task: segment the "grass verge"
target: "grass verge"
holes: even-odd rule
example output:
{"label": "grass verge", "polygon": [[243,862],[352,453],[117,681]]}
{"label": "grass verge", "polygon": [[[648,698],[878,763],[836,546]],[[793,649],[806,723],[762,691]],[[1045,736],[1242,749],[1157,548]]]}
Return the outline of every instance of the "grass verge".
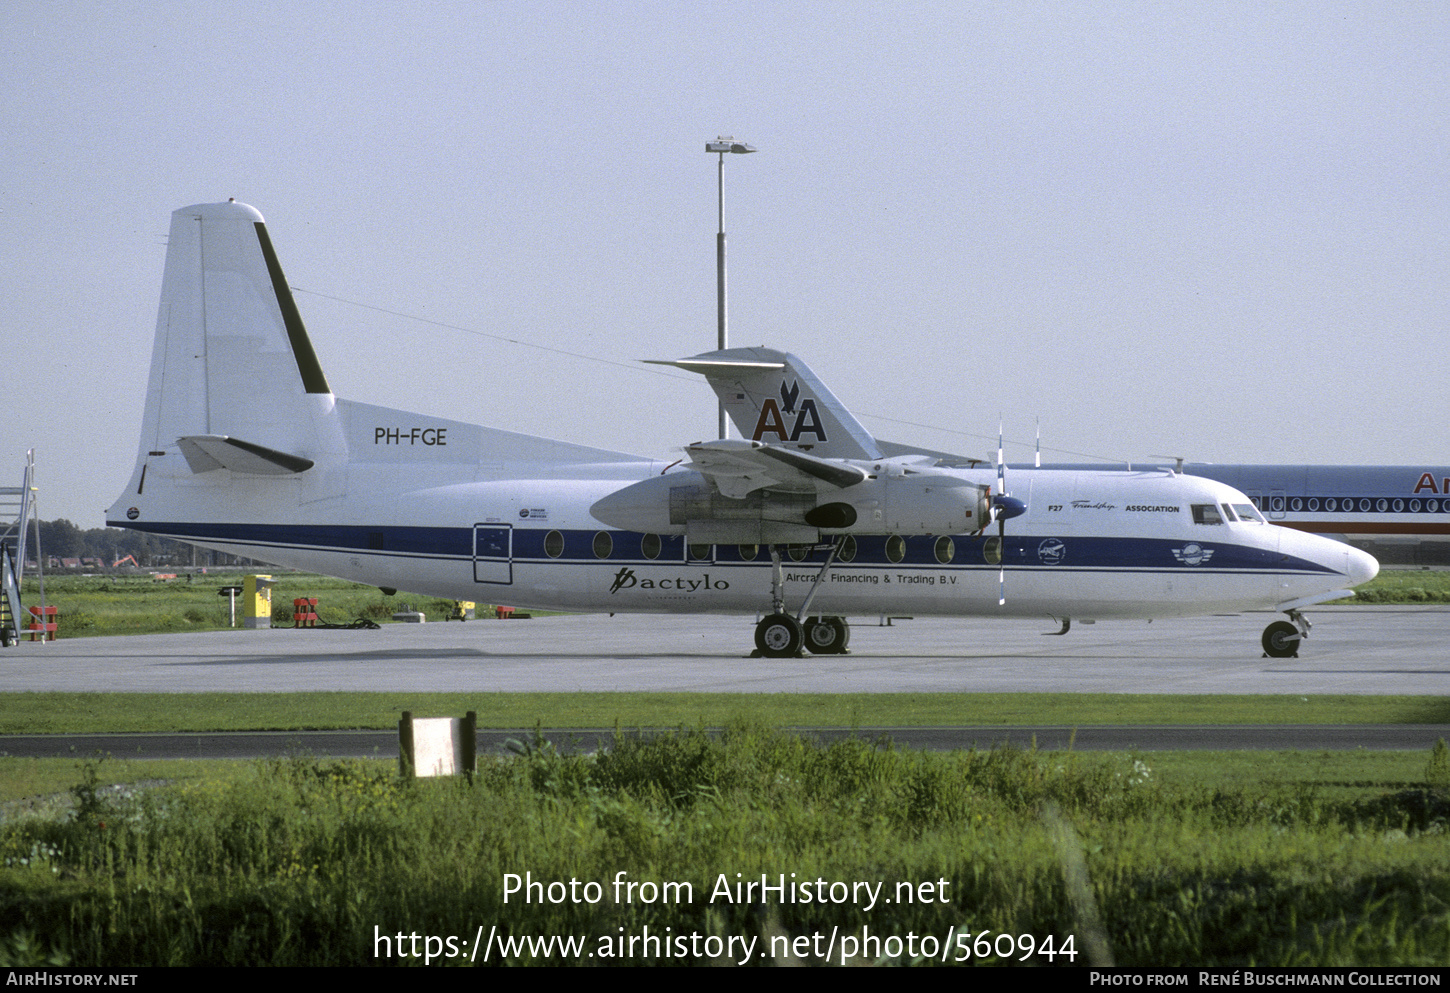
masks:
{"label": "grass verge", "polygon": [[577,693],[392,693],[354,692],[260,693],[84,693],[28,692],[0,694],[0,727],[13,734],[370,729],[394,728],[404,709],[421,716],[478,713],[480,728],[524,728],[539,725],[560,728],[722,726],[739,718],[777,727],[858,727],[1044,724],[1071,726],[1102,724],[1450,724],[1450,700],[1438,696],[903,693],[899,694]]}
{"label": "grass verge", "polygon": [[1219,754],[1176,766],[1130,754],[1064,754],[1006,749],[945,755],[881,749],[857,740],[822,746],[748,722],[717,738],[692,730],[627,741],[599,756],[568,755],[535,741],[510,758],[483,761],[474,781],[399,781],[390,764],[292,759],[245,764],[245,775],[106,797],[97,793],[98,771],[82,767],[73,817],[4,824],[0,833],[0,962],[100,967],[148,965],[579,964],[989,963],[1160,965],[1441,965],[1450,954],[1450,846],[1445,845],[1447,797],[1427,782],[1427,756],[1284,756],[1275,774],[1225,778]]}

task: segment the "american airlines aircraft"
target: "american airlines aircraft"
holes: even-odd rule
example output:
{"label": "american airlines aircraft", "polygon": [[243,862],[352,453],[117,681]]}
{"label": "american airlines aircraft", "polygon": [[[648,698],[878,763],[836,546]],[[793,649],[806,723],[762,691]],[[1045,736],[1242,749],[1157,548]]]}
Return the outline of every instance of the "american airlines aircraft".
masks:
{"label": "american airlines aircraft", "polygon": [[[1398,545],[1450,541],[1450,467],[1425,464],[1395,465],[1223,464],[1179,461],[1171,465],[1173,470],[1222,482],[1244,492],[1271,523],[1344,540],[1388,542]],[[1150,467],[1171,468],[1169,464],[1150,458],[1138,463],[1050,464],[1045,468],[1060,470],[1121,470]],[[946,464],[963,464],[972,460],[945,453],[933,453]],[[895,451],[928,451],[882,441],[882,447]]]}
{"label": "american airlines aircraft", "polygon": [[668,363],[706,376],[745,437],[687,445],[688,461],[674,464],[346,400],[334,396],[301,320],[260,213],[242,203],[182,207],[172,220],[141,440],[133,476],[107,515],[109,522],[268,562],[422,594],[563,611],[756,614],[755,649],[772,657],[846,652],[850,616],[892,613],[1057,618],[1065,633],[1072,619],[1163,618],[1272,608],[1288,616],[1265,629],[1261,645],[1270,656],[1293,656],[1310,629],[1302,609],[1340,596],[1377,574],[1375,558],[1339,542],[1268,524],[1246,495],[1220,482],[1164,470],[1113,472],[947,468],[926,455],[888,454],[798,357],[767,348],[729,349]]}
{"label": "american airlines aircraft", "polygon": [[1244,465],[1187,463],[1182,471],[1227,483],[1249,495],[1271,522],[1314,533],[1381,539],[1409,536],[1450,536],[1450,467],[1425,465],[1390,466]]}

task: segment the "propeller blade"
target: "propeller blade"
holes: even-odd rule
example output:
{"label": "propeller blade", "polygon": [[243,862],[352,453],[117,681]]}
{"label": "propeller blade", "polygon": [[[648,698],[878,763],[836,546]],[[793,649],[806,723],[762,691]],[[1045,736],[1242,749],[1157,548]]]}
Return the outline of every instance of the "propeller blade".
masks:
{"label": "propeller blade", "polygon": [[1003,428],[1001,420],[999,416],[999,442],[997,454],[998,493],[1002,495],[1006,494],[1005,479],[1005,468],[1003,454]]}
{"label": "propeller blade", "polygon": [[999,606],[1005,606],[1005,518],[999,517],[998,521],[999,525]]}
{"label": "propeller blade", "polygon": [[999,443],[997,453],[998,493],[993,502],[993,510],[999,526],[999,606],[1005,606],[1005,517],[1002,512],[1005,506],[1006,495],[1005,474],[1005,466],[1003,454],[1003,424],[999,414]]}

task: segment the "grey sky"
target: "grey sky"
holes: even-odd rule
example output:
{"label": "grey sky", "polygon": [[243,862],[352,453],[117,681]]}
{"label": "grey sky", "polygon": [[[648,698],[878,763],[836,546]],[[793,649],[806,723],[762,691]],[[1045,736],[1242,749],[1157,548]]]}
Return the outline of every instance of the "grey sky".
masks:
{"label": "grey sky", "polygon": [[[0,484],[14,484],[27,446],[39,450],[42,514],[97,527],[134,463],[170,211],[234,195],[262,211],[333,389],[350,398],[656,456],[714,433],[714,399],[703,381],[632,360],[681,357],[714,347],[715,162],[703,142],[731,132],[762,151],[725,163],[732,344],[766,344],[800,354],[877,436],[977,454],[993,449],[999,412],[1023,459],[1040,416],[1045,450],[1134,458],[1160,453],[1221,462],[1447,462],[1446,361],[1450,8],[1440,4],[770,3],[11,3],[0,6],[0,80],[6,135],[0,146],[0,294],[10,408],[0,428]],[[630,368],[579,359],[482,335],[627,362]],[[882,416],[969,434],[898,425]]]}

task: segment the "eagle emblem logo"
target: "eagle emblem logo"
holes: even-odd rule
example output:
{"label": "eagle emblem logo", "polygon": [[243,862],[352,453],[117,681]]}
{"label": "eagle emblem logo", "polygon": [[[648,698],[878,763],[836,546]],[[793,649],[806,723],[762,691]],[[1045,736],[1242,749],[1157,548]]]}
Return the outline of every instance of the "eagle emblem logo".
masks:
{"label": "eagle emblem logo", "polygon": [[1180,548],[1172,550],[1173,555],[1179,563],[1191,566],[1197,566],[1210,560],[1214,553],[1213,549],[1206,549],[1196,543],[1190,543]]}

